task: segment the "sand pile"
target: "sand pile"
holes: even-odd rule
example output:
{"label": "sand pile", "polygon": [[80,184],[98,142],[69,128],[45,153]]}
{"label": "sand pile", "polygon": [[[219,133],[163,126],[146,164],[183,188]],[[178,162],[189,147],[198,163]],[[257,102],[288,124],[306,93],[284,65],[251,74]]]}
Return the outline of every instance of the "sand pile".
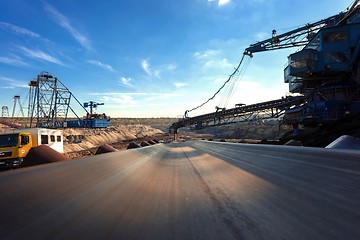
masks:
{"label": "sand pile", "polygon": [[142,141],[140,144],[141,147],[150,146],[150,144],[146,141]]}
{"label": "sand pile", "polygon": [[80,151],[93,148],[98,146],[104,144],[114,143],[126,140],[130,140],[138,138],[152,136],[163,133],[161,130],[153,128],[149,126],[137,125],[128,125],[126,126],[110,127],[106,129],[63,129],[64,141],[64,150],[67,154],[69,152]]}
{"label": "sand pile", "polygon": [[23,162],[22,165],[24,167],[32,166],[49,163],[63,161],[70,160],[70,158],[60,153],[46,145],[40,145],[40,146],[32,148],[30,150],[26,157],[25,157]]}
{"label": "sand pile", "polygon": [[106,153],[119,151],[110,145],[108,144],[104,144],[100,146],[97,150],[95,154],[96,155]]}
{"label": "sand pile", "polygon": [[128,149],[140,148],[141,146],[135,142],[130,142],[127,148]]}

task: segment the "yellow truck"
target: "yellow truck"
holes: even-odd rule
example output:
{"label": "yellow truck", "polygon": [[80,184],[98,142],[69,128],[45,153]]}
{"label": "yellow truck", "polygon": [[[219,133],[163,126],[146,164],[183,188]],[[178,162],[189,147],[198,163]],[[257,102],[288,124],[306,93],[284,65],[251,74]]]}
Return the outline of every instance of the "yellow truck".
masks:
{"label": "yellow truck", "polygon": [[13,168],[20,167],[23,160],[26,156],[31,148],[44,144],[48,146],[61,153],[64,153],[63,146],[63,140],[62,131],[57,129],[33,128],[29,128],[27,129],[22,129],[8,130],[0,132],[0,168]]}

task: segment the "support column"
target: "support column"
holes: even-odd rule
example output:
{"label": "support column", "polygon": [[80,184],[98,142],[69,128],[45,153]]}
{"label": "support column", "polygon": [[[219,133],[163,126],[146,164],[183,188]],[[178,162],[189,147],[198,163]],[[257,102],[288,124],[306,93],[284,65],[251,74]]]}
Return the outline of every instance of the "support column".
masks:
{"label": "support column", "polygon": [[178,130],[176,127],[174,130],[174,141],[177,141],[178,137]]}

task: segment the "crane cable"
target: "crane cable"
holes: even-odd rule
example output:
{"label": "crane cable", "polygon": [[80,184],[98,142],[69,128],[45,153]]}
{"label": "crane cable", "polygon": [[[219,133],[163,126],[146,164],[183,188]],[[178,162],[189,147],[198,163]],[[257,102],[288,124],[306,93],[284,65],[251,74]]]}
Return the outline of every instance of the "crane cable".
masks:
{"label": "crane cable", "polygon": [[251,58],[249,58],[244,62],[243,66],[237,73],[234,77],[235,78],[232,82],[231,85],[229,85],[220,99],[219,103],[218,104],[219,107],[226,108],[228,105],[230,100],[234,94],[240,82],[250,63]]}
{"label": "crane cable", "polygon": [[244,59],[246,54],[244,53],[238,65],[235,69],[234,71],[223,84],[215,93],[215,94],[206,101],[204,102],[200,105],[189,110],[187,110],[185,111],[185,115],[186,117],[187,113],[195,110],[203,106],[209,102],[209,101],[213,100],[216,96],[226,85],[238,71]]}

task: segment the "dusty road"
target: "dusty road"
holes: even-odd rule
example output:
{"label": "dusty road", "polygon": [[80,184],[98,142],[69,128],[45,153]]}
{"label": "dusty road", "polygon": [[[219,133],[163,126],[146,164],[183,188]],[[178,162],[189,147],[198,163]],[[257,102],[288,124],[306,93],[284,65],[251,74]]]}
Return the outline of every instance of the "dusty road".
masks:
{"label": "dusty road", "polygon": [[360,239],[360,154],[353,152],[344,152],[327,149],[318,149],[282,146],[246,145],[197,141],[193,142],[163,144],[121,152],[110,153],[72,161],[51,164],[0,173],[0,239],[287,239]]}

